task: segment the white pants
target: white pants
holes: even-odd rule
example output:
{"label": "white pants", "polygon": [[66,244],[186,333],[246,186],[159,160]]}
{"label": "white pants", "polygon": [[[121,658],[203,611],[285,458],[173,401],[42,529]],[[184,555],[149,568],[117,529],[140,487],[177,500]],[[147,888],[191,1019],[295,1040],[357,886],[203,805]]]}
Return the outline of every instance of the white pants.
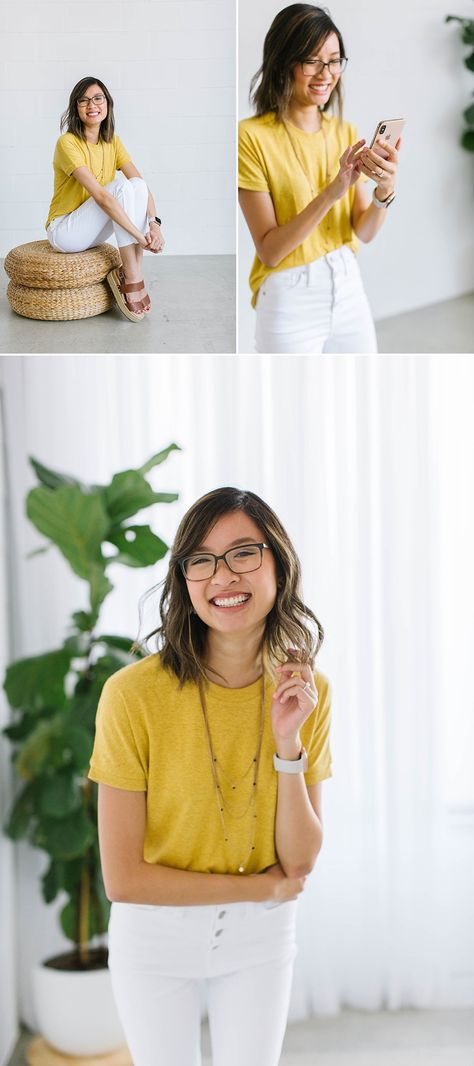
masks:
{"label": "white pants", "polygon": [[[119,248],[137,243],[136,239],[108,216],[90,196],[80,207],[66,215],[55,218],[48,227],[47,236],[50,243],[55,250],[63,252],[78,252],[95,246],[106,240],[114,231]],[[148,189],[144,179],[135,177],[128,179],[120,172],[115,179],[105,187],[121,205],[129,218],[144,235],[148,229],[147,215]]]}
{"label": "white pants", "polygon": [[257,301],[256,351],[260,353],[377,353],[377,343],[374,325],[355,254],[348,246],[343,246],[304,266],[295,267],[273,273],[266,278],[259,289]]}
{"label": "white pants", "polygon": [[214,1066],[278,1066],[287,1019],[294,959],[296,954],[295,933],[297,899],[282,904],[246,903],[178,907],[112,903],[109,927],[109,967],[115,1000],[134,1066],[200,1066],[201,981],[207,982],[205,987]]}

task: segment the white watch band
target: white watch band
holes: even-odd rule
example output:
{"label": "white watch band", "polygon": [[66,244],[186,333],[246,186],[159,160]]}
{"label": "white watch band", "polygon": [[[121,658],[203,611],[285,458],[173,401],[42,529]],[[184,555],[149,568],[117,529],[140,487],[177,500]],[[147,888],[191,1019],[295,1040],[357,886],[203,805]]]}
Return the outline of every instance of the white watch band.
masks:
{"label": "white watch band", "polygon": [[304,747],[301,750],[299,758],[295,760],[286,760],[279,758],[276,752],[273,756],[273,763],[274,767],[277,772],[292,773],[299,773],[306,772],[308,765],[307,753]]}
{"label": "white watch band", "polygon": [[376,196],[376,187],[373,191],[372,202],[380,209],[387,209],[394,200],[396,196],[394,192],[384,201],[380,201]]}

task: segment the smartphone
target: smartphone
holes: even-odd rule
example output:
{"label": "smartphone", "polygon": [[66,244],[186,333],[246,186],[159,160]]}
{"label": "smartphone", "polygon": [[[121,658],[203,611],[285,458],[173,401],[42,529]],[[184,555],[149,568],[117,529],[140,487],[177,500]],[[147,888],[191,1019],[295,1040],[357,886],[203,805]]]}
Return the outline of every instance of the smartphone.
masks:
{"label": "smartphone", "polygon": [[[369,147],[373,148],[377,138],[381,137],[386,140],[395,148],[397,141],[400,136],[405,124],[405,120],[400,118],[392,120],[383,120],[378,123],[376,129]],[[378,145],[377,152],[384,158],[388,158],[388,154],[383,152]]]}

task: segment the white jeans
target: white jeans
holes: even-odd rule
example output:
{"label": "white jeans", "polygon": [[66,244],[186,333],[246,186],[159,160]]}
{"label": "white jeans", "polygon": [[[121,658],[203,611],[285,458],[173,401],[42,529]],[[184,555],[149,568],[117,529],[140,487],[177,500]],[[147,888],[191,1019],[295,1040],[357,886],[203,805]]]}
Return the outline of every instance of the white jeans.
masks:
{"label": "white jeans", "polygon": [[112,903],[109,927],[109,967],[115,1000],[134,1066],[200,1066],[201,981],[206,981],[205,987],[214,1066],[278,1066],[287,1019],[294,959],[296,954],[295,933],[297,899],[282,904],[246,903],[178,907]]}
{"label": "white jeans", "polygon": [[377,353],[377,343],[374,325],[355,254],[348,246],[343,246],[308,264],[273,273],[266,278],[259,289],[256,308],[256,351],[260,353]]}
{"label": "white jeans", "polygon": [[[114,231],[119,248],[137,243],[136,239],[108,216],[90,196],[80,207],[66,215],[57,217],[50,223],[46,232],[49,242],[55,250],[63,252],[78,252],[95,246],[106,240]],[[141,178],[134,177],[129,180],[121,173],[105,187],[121,205],[129,218],[144,235],[148,229],[147,214],[148,192],[146,182]]]}

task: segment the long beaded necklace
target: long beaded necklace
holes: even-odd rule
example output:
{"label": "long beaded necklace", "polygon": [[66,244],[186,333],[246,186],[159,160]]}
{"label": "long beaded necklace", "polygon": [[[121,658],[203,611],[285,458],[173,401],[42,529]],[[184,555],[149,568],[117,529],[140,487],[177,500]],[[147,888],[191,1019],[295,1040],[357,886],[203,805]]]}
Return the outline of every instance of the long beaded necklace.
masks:
{"label": "long beaded necklace", "polygon": [[[256,828],[256,810],[257,788],[263,733],[265,710],[265,675],[263,671],[262,676],[259,734],[256,753],[245,772],[236,781],[229,778],[224,769],[214,750],[208,721],[203,682],[199,681],[199,693],[211,764],[211,768],[213,779],[218,810],[225,843],[229,840],[228,831],[224,816],[224,810],[232,819],[239,820],[245,817],[250,809],[252,809],[251,819],[252,823],[250,846],[247,857],[238,864],[238,873],[244,873],[255,846]],[[238,781],[243,782],[253,768],[253,773],[249,799],[239,811],[232,810],[228,800],[224,794],[219,775],[227,781],[232,791],[236,791]]]}
{"label": "long beaded necklace", "polygon": [[[297,150],[293,137],[286,122],[282,122],[286,130],[294,155],[308,183],[311,193],[313,199],[316,195],[316,191],[306,168],[302,161],[298,151]],[[314,131],[317,132],[321,132],[324,144],[325,158],[325,175],[324,186],[328,185],[328,179],[329,169],[327,143],[324,127],[323,117],[321,114],[321,124],[320,131]]]}
{"label": "long beaded necklace", "polygon": [[92,159],[90,151],[89,142],[86,141],[89,156],[90,168],[91,172],[97,179],[100,183],[100,179],[104,177],[105,158],[104,153],[104,145],[102,140],[100,137],[100,141],[102,150],[102,165],[99,173],[97,176],[94,172],[92,164]]}

